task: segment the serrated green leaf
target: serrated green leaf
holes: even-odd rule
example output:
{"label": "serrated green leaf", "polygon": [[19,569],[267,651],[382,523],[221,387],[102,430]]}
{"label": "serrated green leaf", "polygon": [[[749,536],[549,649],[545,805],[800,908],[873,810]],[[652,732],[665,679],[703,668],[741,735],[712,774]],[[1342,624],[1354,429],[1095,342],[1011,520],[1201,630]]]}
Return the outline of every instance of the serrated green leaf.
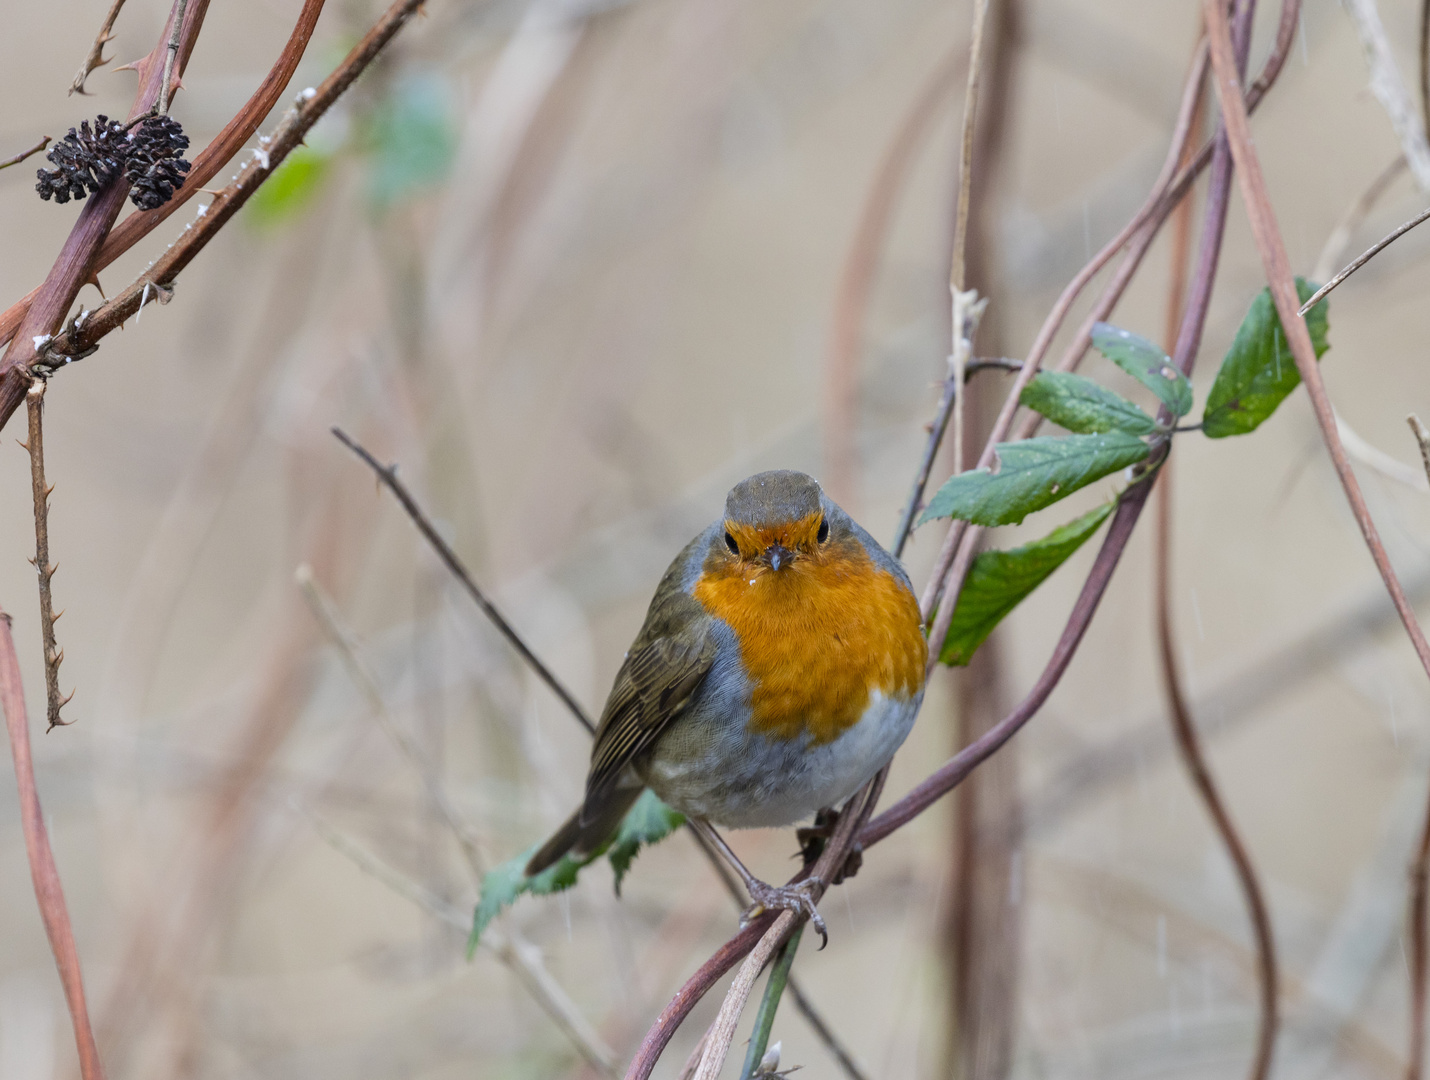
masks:
{"label": "serrated green leaf", "polygon": [[1116,506],[1116,502],[1108,502],[1040,539],[1012,550],[982,552],[974,559],[959,595],[952,620],[939,657],[943,663],[957,666],[966,665],[997,624],[1077,550],[1095,532]]}
{"label": "serrated green leaf", "polygon": [[607,853],[615,874],[615,891],[619,896],[622,882],[641,847],[659,842],[684,824],[685,817],[665,804],[648,788],[642,794],[623,820],[622,824]]}
{"label": "serrated green leaf", "polygon": [[468,940],[468,958],[474,953],[482,933],[493,919],[523,895],[550,895],[576,885],[580,870],[607,854],[615,873],[615,886],[618,896],[622,881],[641,847],[657,843],[685,823],[684,816],[671,809],[650,791],[646,789],[627,813],[614,837],[593,854],[579,858],[567,855],[541,873],[531,877],[525,875],[524,868],[540,845],[534,845],[524,852],[492,869],[483,877],[479,901],[474,911],[473,928]]}
{"label": "serrated green leaf", "polygon": [[[1220,438],[1250,432],[1263,423],[1302,380],[1268,288],[1263,290],[1254,299],[1219,370],[1207,400],[1202,429],[1209,438]],[[1328,350],[1328,299],[1323,299],[1304,316],[1317,359]],[[1313,294],[1317,286],[1297,277],[1295,286],[1303,304]]]}
{"label": "serrated green leaf", "polygon": [[919,521],[951,516],[987,527],[1020,523],[1026,515],[1051,504],[1094,481],[1149,457],[1149,445],[1132,435],[1116,432],[1058,437],[1041,437],[997,445],[999,471],[995,474],[984,468],[965,472],[948,480],[933,498]]}
{"label": "serrated green leaf", "polygon": [[245,205],[246,219],[254,228],[263,229],[272,227],[294,216],[306,208],[318,194],[333,162],[331,153],[312,146],[299,146],[290,153],[273,173],[254,193]]}
{"label": "serrated green leaf", "polygon": [[1092,344],[1106,357],[1146,386],[1179,418],[1186,415],[1192,407],[1193,397],[1191,385],[1184,375],[1177,370],[1163,350],[1145,338],[1110,324],[1100,322],[1093,325]]}
{"label": "serrated green leaf", "polygon": [[1021,403],[1071,432],[1082,433],[1098,433],[1117,431],[1136,436],[1152,434],[1159,429],[1157,423],[1137,406],[1113,391],[1083,376],[1064,372],[1045,371],[1038,374],[1024,389],[1020,397]]}

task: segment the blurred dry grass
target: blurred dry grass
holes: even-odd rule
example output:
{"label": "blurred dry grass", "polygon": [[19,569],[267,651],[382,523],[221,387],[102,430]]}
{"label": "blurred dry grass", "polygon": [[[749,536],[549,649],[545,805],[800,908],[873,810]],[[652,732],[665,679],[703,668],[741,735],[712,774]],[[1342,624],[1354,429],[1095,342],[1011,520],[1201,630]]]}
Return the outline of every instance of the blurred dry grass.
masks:
{"label": "blurred dry grass", "polygon": [[[525,848],[571,806],[583,775],[587,740],[509,654],[326,429],[340,422],[401,467],[520,629],[594,710],[666,562],[742,475],[775,465],[822,470],[819,419],[837,283],[878,161],[921,88],[968,31],[965,5],[845,0],[434,3],[312,142],[334,159],[314,202],[266,227],[242,221],[202,256],[177,293],[52,385],[47,413],[55,586],[78,724],[37,741],[40,778],[113,1077],[548,1077],[580,1069],[556,1028],[490,954],[465,963],[460,936],[362,872],[314,832],[311,812],[452,904],[469,909],[475,886],[421,786],[381,734],[297,592],[293,570],[306,561],[365,640],[386,698],[495,862]],[[1403,884],[1430,767],[1429,694],[1394,627],[1343,635],[1328,661],[1293,669],[1247,707],[1217,690],[1379,592],[1300,395],[1249,441],[1184,441],[1177,487],[1176,585],[1185,668],[1211,742],[1212,759],[1265,877],[1283,957],[1288,1020],[1277,1063],[1283,1075],[1381,1077],[1398,1073],[1404,1046]],[[1153,661],[1148,540],[1136,539],[1065,685],[1015,745],[1027,824],[1008,884],[1023,927],[1013,1074],[1056,1077],[1220,1076],[1241,1069],[1252,1044],[1254,990],[1248,931],[1229,868],[1170,750]],[[1064,280],[1134,207],[1159,162],[1196,21],[1195,5],[1109,0],[1025,2],[1001,176],[988,208],[1000,344],[1016,356]],[[884,846],[825,905],[834,941],[795,969],[873,1077],[940,1076],[951,1031],[941,927],[952,820],[940,809]],[[877,535],[889,536],[933,406],[947,340],[946,272],[956,93],[941,111],[900,197],[872,295],[859,378],[852,509]],[[562,899],[518,904],[511,917],[621,1056],[678,983],[733,927],[734,915],[696,851],[679,837],[641,857],[619,903],[598,873]],[[1310,0],[1297,53],[1254,125],[1297,271],[1307,272],[1344,209],[1397,152],[1346,17],[1331,0]],[[1430,410],[1422,344],[1430,235],[1411,234],[1335,294],[1326,381],[1342,415],[1372,443],[1414,464],[1404,412]],[[0,1080],[44,1080],[74,1072],[66,1018],[31,895],[9,773],[0,776]],[[86,103],[63,95],[106,5],[59,0],[9,10],[0,76],[0,156],[126,101],[131,77],[101,69]],[[255,86],[298,10],[294,0],[213,7],[175,111],[202,143]],[[14,614],[33,708],[41,687],[25,459],[0,452],[0,602]],[[0,173],[0,296],[19,297],[44,275],[74,211],[37,202],[24,167]],[[450,154],[379,206],[382,159],[362,138],[393,101],[416,101],[450,138]],[[1014,617],[1002,642],[1006,685],[1020,691],[1043,664],[1090,550]],[[1235,208],[1197,383],[1204,388],[1261,278],[1240,211]],[[1398,566],[1412,579],[1430,566],[1425,496],[1362,476]],[[954,736],[952,680],[941,675],[890,783],[896,794],[946,757]],[[372,11],[354,0],[330,5],[293,87],[313,84]],[[1116,319],[1151,335],[1162,325],[1166,257],[1162,241]],[[122,63],[156,38],[167,4],[129,0],[112,49]],[[788,1007],[776,1023],[786,1062],[832,1077],[836,1067]],[[1422,204],[1403,176],[1353,240],[1357,250]],[[735,840],[770,875],[786,864],[790,836],[751,832]],[[1385,0],[1382,9],[1409,73],[1417,5]],[[708,1001],[665,1056],[670,1077],[714,1011]],[[156,237],[104,277],[126,282],[158,248]],[[920,582],[935,543],[916,536],[909,564]],[[1124,769],[1070,772],[1122,748]],[[1276,12],[1267,8],[1252,52],[1257,65]]]}

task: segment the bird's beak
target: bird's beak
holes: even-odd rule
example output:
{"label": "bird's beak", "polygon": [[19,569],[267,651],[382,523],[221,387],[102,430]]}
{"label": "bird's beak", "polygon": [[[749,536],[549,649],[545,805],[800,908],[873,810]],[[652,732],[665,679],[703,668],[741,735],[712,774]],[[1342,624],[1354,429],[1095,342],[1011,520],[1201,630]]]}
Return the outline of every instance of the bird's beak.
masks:
{"label": "bird's beak", "polygon": [[772,570],[777,572],[784,565],[793,561],[794,556],[792,552],[782,544],[775,544],[766,550],[766,557]]}

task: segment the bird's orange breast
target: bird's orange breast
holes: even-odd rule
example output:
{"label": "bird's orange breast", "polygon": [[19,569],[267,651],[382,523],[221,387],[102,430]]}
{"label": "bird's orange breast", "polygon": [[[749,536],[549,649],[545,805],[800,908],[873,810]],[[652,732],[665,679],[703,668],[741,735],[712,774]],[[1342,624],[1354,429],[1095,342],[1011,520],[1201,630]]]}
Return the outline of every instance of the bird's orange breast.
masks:
{"label": "bird's orange breast", "polygon": [[861,719],[873,691],[906,699],[923,685],[927,651],[917,602],[904,583],[875,564],[855,538],[802,557],[777,572],[745,562],[711,558],[692,593],[710,614],[726,622],[736,635],[746,673],[753,684],[750,727],[773,738],[791,739],[807,731],[816,743],[830,742]]}

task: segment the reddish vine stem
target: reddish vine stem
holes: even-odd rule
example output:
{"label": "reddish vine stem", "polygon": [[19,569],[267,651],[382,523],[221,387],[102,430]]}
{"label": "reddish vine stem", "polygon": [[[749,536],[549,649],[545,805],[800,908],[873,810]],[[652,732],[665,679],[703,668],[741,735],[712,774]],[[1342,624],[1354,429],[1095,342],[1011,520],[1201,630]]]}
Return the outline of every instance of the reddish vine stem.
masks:
{"label": "reddish vine stem", "polygon": [[[184,184],[170,201],[155,209],[132,213],[111,230],[94,259],[91,275],[96,275],[140,240],[194,196],[243,146],[277,102],[302,57],[324,5],[324,0],[306,0],[295,27],[279,58],[249,100],[211,143],[195,157]],[[39,287],[0,314],[0,346],[10,340],[39,292]],[[10,416],[3,406],[9,402],[0,397],[0,428]]]}
{"label": "reddish vine stem", "polygon": [[35,780],[23,687],[8,614],[0,610],[0,696],[11,745],[20,804],[22,826],[36,898],[54,956],[72,1020],[83,1080],[103,1080],[104,1073],[89,1018],[78,953],[59,875],[49,842]]}
{"label": "reddish vine stem", "polygon": [[[1430,675],[1430,649],[1387,556],[1340,441],[1331,405],[1323,384],[1305,322],[1298,312],[1299,302],[1284,245],[1251,136],[1245,106],[1230,55],[1230,38],[1224,15],[1215,0],[1206,0],[1204,8],[1210,33],[1215,83],[1240,178],[1241,191],[1278,315],[1314,409],[1326,446],[1364,539],[1423,667]],[[1409,933],[1416,966],[1412,973],[1411,1053],[1423,1056],[1423,1033],[1426,992],[1427,911],[1425,889],[1419,882],[1413,882]],[[1430,810],[1422,834],[1430,837]],[[1419,1067],[1417,1060],[1411,1060],[1412,1076]]]}
{"label": "reddish vine stem", "polygon": [[[94,258],[120,211],[127,195],[127,187],[118,173],[107,186],[88,197],[56,261],[19,322],[14,339],[0,364],[0,428],[8,420],[28,392],[31,365],[60,325],[83,284],[95,277]],[[209,0],[176,0],[158,44],[136,67],[140,74],[140,87],[128,117],[131,121],[149,111],[160,97],[165,56],[174,26],[182,12],[175,69],[182,74],[206,13]]]}

